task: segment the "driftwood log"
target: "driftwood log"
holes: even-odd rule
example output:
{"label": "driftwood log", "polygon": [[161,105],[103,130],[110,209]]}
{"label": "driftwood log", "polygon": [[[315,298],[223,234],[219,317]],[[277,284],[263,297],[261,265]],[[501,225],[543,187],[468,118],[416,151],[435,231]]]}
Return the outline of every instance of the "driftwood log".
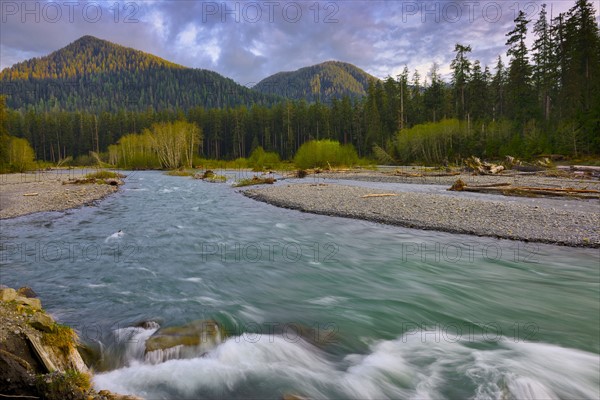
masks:
{"label": "driftwood log", "polygon": [[362,195],[361,198],[366,198],[383,197],[391,197],[398,196],[398,194],[394,193],[384,193],[380,194],[370,194]]}
{"label": "driftwood log", "polygon": [[540,195],[547,196],[564,196],[588,199],[600,199],[600,191],[588,189],[562,188],[527,187],[517,186],[513,186],[509,183],[501,183],[488,185],[468,186],[462,180],[458,180],[447,190],[454,191],[462,191],[482,193],[487,193],[520,196]]}

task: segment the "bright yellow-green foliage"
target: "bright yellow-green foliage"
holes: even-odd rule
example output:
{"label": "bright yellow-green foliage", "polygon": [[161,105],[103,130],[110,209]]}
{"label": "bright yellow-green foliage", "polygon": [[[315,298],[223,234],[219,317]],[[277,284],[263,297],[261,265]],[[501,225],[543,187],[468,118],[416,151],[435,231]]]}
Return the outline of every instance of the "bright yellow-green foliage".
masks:
{"label": "bright yellow-green foliage", "polygon": [[240,187],[256,185],[263,184],[272,184],[276,181],[275,178],[271,177],[261,177],[253,176],[255,177],[251,178],[242,179],[236,182],[235,187]]}
{"label": "bright yellow-green foliage", "polygon": [[297,167],[301,169],[316,168],[322,168],[348,166],[349,167],[355,165],[358,161],[358,156],[355,149],[352,145],[341,145],[339,142],[330,140],[321,140],[317,141],[313,140],[305,143],[299,148],[294,158],[294,162]]}
{"label": "bright yellow-green foliage", "polygon": [[26,139],[13,137],[8,137],[7,156],[6,160],[2,160],[2,163],[8,165],[8,169],[13,172],[25,172],[26,170],[34,168],[34,152],[28,141]]}
{"label": "bright yellow-green foliage", "polygon": [[278,154],[274,152],[267,152],[260,146],[253,150],[248,160],[248,165],[255,171],[262,171],[266,169],[277,169],[281,162],[280,158]]}
{"label": "bright yellow-green foliage", "polygon": [[176,169],[178,170],[171,170],[166,173],[167,175],[172,176],[179,176],[183,177],[188,176],[194,176],[194,171],[190,170]]}
{"label": "bright yellow-green foliage", "polygon": [[465,121],[460,121],[456,119],[446,119],[441,121],[416,125],[411,128],[402,130],[397,134],[396,147],[397,159],[402,163],[410,163],[415,162],[429,164],[439,164],[445,161],[459,163],[463,159],[473,155],[492,155],[501,158],[507,155],[521,154],[527,157],[548,151],[547,142],[539,128],[535,123],[527,124],[523,131],[523,137],[516,137],[513,133],[510,122],[506,120],[495,121],[487,124],[469,124]]}
{"label": "bright yellow-green foliage", "polygon": [[67,354],[70,348],[73,348],[76,344],[76,338],[75,333],[72,328],[64,325],[59,324],[55,324],[52,331],[43,334],[42,339],[44,344],[52,347],[57,348]]}
{"label": "bright yellow-green foliage", "polygon": [[427,163],[438,163],[443,161],[445,157],[452,153],[451,149],[457,147],[469,137],[466,128],[466,124],[462,124],[456,119],[447,119],[439,122],[435,122],[417,125],[411,128],[401,131],[397,136],[397,150],[400,160],[406,162],[419,161]]}
{"label": "bright yellow-green foliage", "polygon": [[121,174],[111,171],[101,170],[96,172],[86,174],[86,178],[99,179],[106,179],[119,178],[123,176]]}
{"label": "bright yellow-green foliage", "polygon": [[142,134],[132,134],[124,136],[119,140],[118,144],[109,146],[109,162],[122,168],[137,169],[175,169],[185,166],[192,167],[194,157],[197,153],[202,137],[201,131],[196,124],[183,121],[177,121],[172,123],[161,123],[153,124],[150,129],[146,129]]}
{"label": "bright yellow-green foliage", "polygon": [[[219,160],[194,157],[194,163],[195,168],[217,170],[237,170],[242,169],[255,168],[250,158],[238,158],[234,160]],[[274,162],[272,156],[268,156],[264,164],[264,168],[281,171],[283,170],[290,171],[296,168],[289,162],[284,161]],[[267,156],[275,153],[266,152]]]}
{"label": "bright yellow-green foliage", "polygon": [[161,123],[153,124],[151,128],[144,132],[150,135],[153,148],[158,157],[163,168],[172,169],[178,168],[185,165],[191,168],[193,157],[197,152],[197,148],[201,139],[200,129],[196,124],[183,121],[178,121],[171,123]]}

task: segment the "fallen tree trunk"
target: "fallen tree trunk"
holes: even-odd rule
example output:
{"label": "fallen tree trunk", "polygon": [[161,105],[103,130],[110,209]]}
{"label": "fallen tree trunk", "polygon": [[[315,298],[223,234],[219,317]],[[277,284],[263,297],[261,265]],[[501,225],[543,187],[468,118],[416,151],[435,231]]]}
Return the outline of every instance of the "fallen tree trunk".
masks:
{"label": "fallen tree trunk", "polygon": [[596,190],[589,189],[585,189],[563,188],[549,188],[529,187],[520,187],[520,189],[527,190],[544,191],[559,192],[580,193],[591,193],[600,194],[600,191]]}
{"label": "fallen tree trunk", "polygon": [[499,193],[505,195],[538,195],[564,197],[574,197],[588,199],[600,199],[600,192],[596,191],[556,189],[542,188],[512,187],[471,187],[467,186],[461,189],[462,191],[482,193],[490,193],[495,194]]}
{"label": "fallen tree trunk", "polygon": [[381,194],[369,194],[361,196],[361,198],[365,198],[382,197],[389,197],[398,196],[398,194],[394,193],[385,193]]}
{"label": "fallen tree trunk", "polygon": [[587,166],[577,165],[574,165],[570,166],[561,166],[557,167],[557,169],[564,170],[569,170],[587,172],[591,172],[600,173],[600,166]]}
{"label": "fallen tree trunk", "polygon": [[532,195],[557,196],[565,196],[589,199],[600,199],[600,190],[585,189],[565,188],[524,187],[513,186],[509,183],[502,183],[473,186],[469,186],[459,179],[447,190],[452,191],[463,191],[481,193],[485,193],[509,195],[521,195],[525,196]]}

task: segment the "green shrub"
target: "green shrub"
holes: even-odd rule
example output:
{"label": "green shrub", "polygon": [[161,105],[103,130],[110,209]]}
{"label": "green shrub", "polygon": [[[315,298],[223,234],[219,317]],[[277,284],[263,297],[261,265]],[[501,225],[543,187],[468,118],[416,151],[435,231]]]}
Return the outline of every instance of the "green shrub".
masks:
{"label": "green shrub", "polygon": [[112,171],[103,170],[95,172],[86,174],[85,178],[96,179],[106,179],[121,178],[124,176],[120,174]]}
{"label": "green shrub", "polygon": [[9,170],[13,172],[23,172],[35,168],[34,159],[34,150],[26,139],[14,137],[8,137],[9,139],[7,149],[7,160],[1,160],[9,165]]}
{"label": "green shrub", "polygon": [[74,166],[93,166],[98,164],[97,160],[93,157],[89,155],[78,155],[70,164]]}
{"label": "green shrub", "polygon": [[261,177],[253,176],[255,177],[251,178],[242,179],[236,182],[235,187],[241,187],[254,185],[265,184],[272,184],[277,181],[276,180],[275,178],[271,177]]}
{"label": "green shrub", "polygon": [[178,169],[176,170],[171,170],[166,172],[166,175],[173,176],[178,176],[182,177],[189,176],[194,176],[195,173],[193,171],[187,170]]}
{"label": "green shrub", "polygon": [[341,145],[339,142],[330,140],[320,140],[318,141],[310,141],[303,144],[298,150],[294,158],[295,165],[300,169],[337,167],[346,166],[354,166],[358,161],[358,156],[355,149],[352,145]]}
{"label": "green shrub", "polygon": [[253,150],[248,160],[248,166],[252,168],[256,172],[264,171],[266,169],[276,169],[280,166],[281,162],[280,158],[278,154],[274,152],[267,152],[260,146]]}

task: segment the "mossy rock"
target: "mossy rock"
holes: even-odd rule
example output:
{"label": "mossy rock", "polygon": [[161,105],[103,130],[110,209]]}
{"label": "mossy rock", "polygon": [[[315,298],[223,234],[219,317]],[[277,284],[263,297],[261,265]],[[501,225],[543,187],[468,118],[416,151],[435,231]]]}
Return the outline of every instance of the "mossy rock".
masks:
{"label": "mossy rock", "polygon": [[53,318],[47,314],[43,312],[36,312],[30,317],[29,324],[34,328],[40,331],[45,332],[52,332],[55,327],[55,322]]}
{"label": "mossy rock", "polygon": [[209,179],[214,178],[215,174],[212,170],[208,170],[204,172],[202,176],[202,179]]}
{"label": "mossy rock", "polygon": [[17,298],[17,291],[11,288],[2,288],[4,289],[0,289],[0,301],[8,302],[13,301]]}
{"label": "mossy rock", "polygon": [[29,307],[34,310],[40,310],[42,309],[42,305],[40,300],[36,298],[26,298],[28,297],[17,296],[15,300],[14,300],[17,304],[21,304]]}
{"label": "mossy rock", "polygon": [[208,344],[217,344],[223,336],[221,329],[215,321],[209,320],[198,320],[182,326],[168,327],[160,329],[151,336],[146,342],[146,352],[150,352],[158,350],[165,350],[177,346],[184,346],[193,347]]}
{"label": "mossy rock", "polygon": [[22,287],[17,290],[17,294],[20,296],[28,298],[36,298],[38,297],[37,293],[31,288],[29,287]]}

